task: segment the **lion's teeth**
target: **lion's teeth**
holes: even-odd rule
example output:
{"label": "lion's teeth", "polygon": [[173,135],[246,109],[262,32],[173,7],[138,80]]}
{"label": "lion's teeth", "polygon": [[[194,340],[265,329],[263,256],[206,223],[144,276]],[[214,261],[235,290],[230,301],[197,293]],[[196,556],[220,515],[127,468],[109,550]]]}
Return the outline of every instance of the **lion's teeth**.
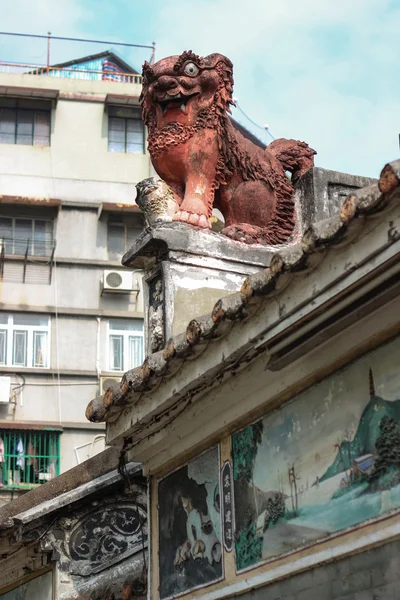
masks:
{"label": "lion's teeth", "polygon": [[185,112],[185,105],[183,102],[180,107],[180,109],[183,111],[181,112]]}

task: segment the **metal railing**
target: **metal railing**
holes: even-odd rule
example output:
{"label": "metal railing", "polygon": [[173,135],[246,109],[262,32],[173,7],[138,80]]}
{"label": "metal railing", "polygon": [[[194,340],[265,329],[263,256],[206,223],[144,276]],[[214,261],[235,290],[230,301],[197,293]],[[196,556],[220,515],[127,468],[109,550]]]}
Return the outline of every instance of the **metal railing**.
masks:
{"label": "metal railing", "polygon": [[1,237],[0,240],[0,280],[4,278],[4,268],[6,257],[11,255],[24,257],[23,276],[23,283],[25,283],[28,263],[34,263],[36,258],[41,260],[41,264],[49,266],[49,278],[48,283],[51,284],[55,250],[57,241],[49,237],[43,240],[37,240],[29,238]]}
{"label": "metal railing", "polygon": [[90,69],[84,69],[76,67],[57,67],[31,64],[15,63],[0,61],[0,73],[7,73],[46,76],[60,78],[67,78],[77,80],[84,80],[111,81],[121,83],[129,83],[142,84],[142,76],[138,74],[126,73],[118,71],[104,70],[99,71]]}
{"label": "metal railing", "polygon": [[0,488],[33,488],[59,475],[60,469],[60,431],[35,431],[7,429],[0,429]]}
{"label": "metal railing", "polygon": [[5,255],[12,255],[32,257],[50,257],[53,253],[55,248],[56,242],[53,238],[49,236],[45,239],[40,240],[32,238],[25,238],[13,237],[4,237],[0,238],[0,252]]}

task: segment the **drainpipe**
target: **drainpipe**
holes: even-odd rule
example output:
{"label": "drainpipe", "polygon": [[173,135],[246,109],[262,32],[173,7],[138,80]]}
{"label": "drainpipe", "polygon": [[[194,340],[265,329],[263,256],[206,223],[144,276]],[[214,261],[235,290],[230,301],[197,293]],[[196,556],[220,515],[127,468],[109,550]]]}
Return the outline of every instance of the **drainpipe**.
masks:
{"label": "drainpipe", "polygon": [[98,381],[100,381],[100,375],[101,371],[100,366],[100,329],[101,319],[102,318],[98,317],[96,318],[97,322],[97,338],[96,359],[96,370]]}

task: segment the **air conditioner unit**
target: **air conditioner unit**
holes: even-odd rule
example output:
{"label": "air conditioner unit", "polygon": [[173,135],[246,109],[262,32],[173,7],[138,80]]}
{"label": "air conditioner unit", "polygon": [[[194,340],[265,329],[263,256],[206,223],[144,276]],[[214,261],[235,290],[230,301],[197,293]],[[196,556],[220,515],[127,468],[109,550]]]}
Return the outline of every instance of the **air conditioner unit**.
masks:
{"label": "air conditioner unit", "polygon": [[131,271],[127,271],[105,270],[103,275],[102,284],[102,292],[113,293],[129,293],[134,291],[138,293],[139,289],[134,289],[133,284],[133,274]]}
{"label": "air conditioner unit", "polygon": [[8,404],[10,400],[11,376],[0,376],[0,404]]}
{"label": "air conditioner unit", "polygon": [[100,377],[100,394],[103,395],[111,385],[115,383],[119,384],[121,380],[121,377]]}

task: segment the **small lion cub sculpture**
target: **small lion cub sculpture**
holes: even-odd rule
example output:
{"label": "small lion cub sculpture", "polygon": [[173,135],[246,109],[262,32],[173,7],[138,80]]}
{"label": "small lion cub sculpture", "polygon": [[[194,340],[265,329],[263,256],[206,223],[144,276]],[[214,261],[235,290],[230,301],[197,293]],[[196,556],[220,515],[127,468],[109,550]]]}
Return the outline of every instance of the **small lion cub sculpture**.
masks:
{"label": "small lion cub sculpture", "polygon": [[[226,227],[221,231],[227,236],[247,243],[280,244],[289,240],[295,225],[293,183],[313,166],[315,151],[303,142],[281,139],[276,140],[264,150],[247,139],[234,128],[228,115],[232,101],[233,79],[233,66],[230,60],[221,54],[213,54],[202,58],[189,51],[177,56],[165,58],[152,65],[146,62],[143,67],[143,87],[141,98],[143,119],[148,127],[148,147],[155,170],[173,191],[178,208],[172,219],[203,228],[209,228],[213,207],[219,208],[224,217]],[[285,171],[293,173],[291,182]]]}

